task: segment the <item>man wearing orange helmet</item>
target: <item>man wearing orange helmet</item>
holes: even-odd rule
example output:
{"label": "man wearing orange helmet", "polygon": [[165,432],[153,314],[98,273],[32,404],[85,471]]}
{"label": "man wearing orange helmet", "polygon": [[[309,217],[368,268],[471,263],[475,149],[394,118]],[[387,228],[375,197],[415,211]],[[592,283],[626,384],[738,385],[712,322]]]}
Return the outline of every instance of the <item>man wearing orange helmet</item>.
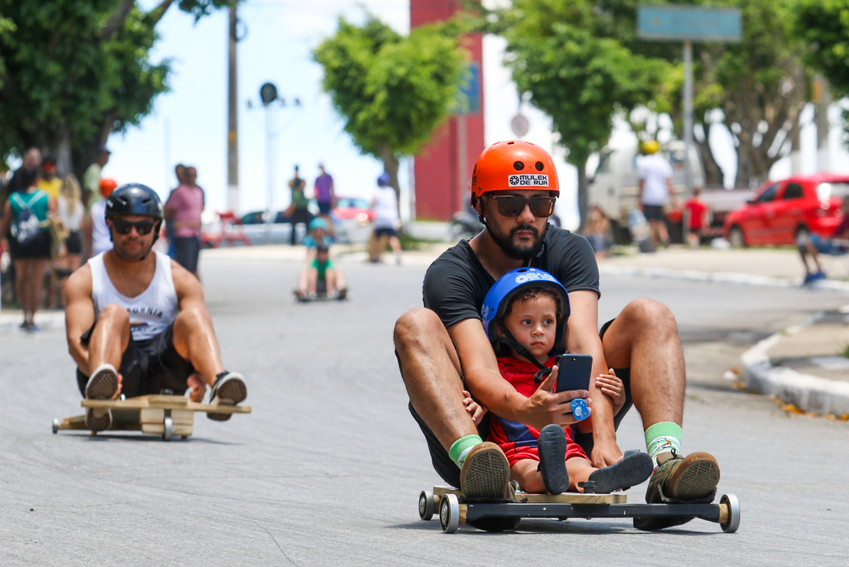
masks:
{"label": "man wearing orange helmet", "polygon": [[[634,300],[613,320],[598,328],[599,274],[593,251],[586,238],[547,224],[560,190],[552,157],[540,147],[523,141],[502,141],[489,146],[479,157],[473,170],[471,203],[486,227],[480,234],[445,251],[428,269],[423,286],[424,308],[411,309],[397,320],[394,333],[396,351],[410,401],[410,410],[426,436],[435,470],[447,482],[462,489],[466,497],[509,498],[509,464],[498,446],[480,440],[487,436],[476,411],[478,403],[504,418],[541,429],[552,422],[565,427],[576,422],[571,412],[570,400],[588,395],[585,391],[551,393],[545,382],[529,399],[519,394],[499,373],[498,364],[480,320],[481,306],[489,288],[506,272],[524,266],[538,267],[554,275],[570,293],[571,313],[565,335],[565,351],[593,355],[592,377],[614,372],[626,386],[627,402],[614,420],[610,399],[591,382],[591,431],[575,431],[575,437],[598,468],[621,461],[622,453],[616,442],[616,428],[629,407],[636,405],[644,424],[647,447],[657,467],[651,477],[646,502],[712,500],[719,478],[719,466],[707,452],[680,456],[685,377],[683,357],[674,317],[666,306],[646,298]],[[642,529],[658,529],[686,522],[689,518],[636,518],[635,526]],[[545,380],[556,384],[556,370]]]}

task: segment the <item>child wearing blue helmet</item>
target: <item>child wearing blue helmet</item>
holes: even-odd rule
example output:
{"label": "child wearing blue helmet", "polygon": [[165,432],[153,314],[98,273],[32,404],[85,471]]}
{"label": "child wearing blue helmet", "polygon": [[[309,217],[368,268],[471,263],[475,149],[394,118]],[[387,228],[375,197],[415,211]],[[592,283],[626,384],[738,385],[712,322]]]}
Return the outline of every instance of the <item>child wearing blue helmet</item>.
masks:
{"label": "child wearing blue helmet", "polygon": [[310,222],[308,235],[304,238],[303,243],[307,247],[306,266],[299,275],[298,282],[298,287],[295,291],[296,298],[300,301],[309,301],[319,297],[345,299],[347,292],[344,275],[335,265],[330,257],[329,248],[333,241],[328,232],[328,225],[324,218],[317,217]]}
{"label": "child wearing blue helmet", "polygon": [[[557,381],[556,354],[561,353],[569,310],[568,294],[562,284],[549,273],[536,268],[519,268],[504,275],[491,287],[483,303],[482,316],[484,328],[495,349],[501,374],[520,393],[529,398],[539,387],[552,388]],[[568,491],[607,493],[642,483],[652,474],[652,459],[645,453],[633,452],[616,464],[600,469],[593,467],[582,447],[572,440],[571,430],[552,423],[541,430],[492,414],[488,440],[500,445],[510,465],[511,476],[525,492],[558,494]],[[621,381],[613,373],[596,378],[599,390],[613,399],[614,413],[624,405],[624,389]],[[574,391],[576,399],[588,397],[588,391]]]}

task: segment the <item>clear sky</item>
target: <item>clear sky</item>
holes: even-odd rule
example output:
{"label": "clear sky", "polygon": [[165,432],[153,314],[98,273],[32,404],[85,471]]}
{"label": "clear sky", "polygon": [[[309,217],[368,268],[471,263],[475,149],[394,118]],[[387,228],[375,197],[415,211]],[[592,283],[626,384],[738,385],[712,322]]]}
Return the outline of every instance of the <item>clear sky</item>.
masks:
{"label": "clear sky", "polygon": [[[267,208],[269,177],[273,184],[272,208],[284,208],[290,200],[285,185],[296,163],[311,187],[320,161],[334,177],[339,195],[370,196],[383,165],[374,158],[360,154],[343,128],[343,122],[321,89],[322,72],[310,53],[325,38],[335,33],[338,14],[360,22],[366,8],[401,34],[409,32],[409,9],[407,0],[246,0],[238,10],[247,34],[239,44],[238,76],[239,101],[240,213]],[[152,59],[172,58],[171,92],[157,97],[153,111],[139,127],[110,137],[108,144],[113,154],[103,173],[121,183],[136,181],[152,185],[164,198],[177,183],[172,170],[178,162],[198,167],[198,182],[207,192],[208,209],[215,211],[226,209],[227,164],[227,58],[228,20],[226,11],[213,14],[194,24],[192,17],[172,7],[157,28],[161,37]],[[513,137],[509,121],[520,109],[517,92],[501,59],[502,39],[487,36],[484,40],[485,143]],[[568,228],[576,225],[574,168],[565,164],[562,150],[552,147],[551,121],[525,103],[520,110],[530,121],[530,132],[523,138],[548,148],[558,162],[562,191],[557,211]],[[272,161],[269,169],[266,138],[266,110],[259,103],[259,87],[273,81],[287,105],[272,105]],[[803,133],[802,173],[816,171],[815,130],[809,126]],[[839,143],[839,128],[832,132],[831,170],[846,171],[849,163]],[[735,156],[729,149],[730,137],[715,141],[722,164],[733,168]],[[611,144],[629,144],[633,136],[619,128],[612,138]],[[789,160],[783,160],[773,168],[773,177],[790,174]],[[403,163],[400,177],[403,192],[409,185],[409,167]],[[159,2],[143,0],[145,8]]]}

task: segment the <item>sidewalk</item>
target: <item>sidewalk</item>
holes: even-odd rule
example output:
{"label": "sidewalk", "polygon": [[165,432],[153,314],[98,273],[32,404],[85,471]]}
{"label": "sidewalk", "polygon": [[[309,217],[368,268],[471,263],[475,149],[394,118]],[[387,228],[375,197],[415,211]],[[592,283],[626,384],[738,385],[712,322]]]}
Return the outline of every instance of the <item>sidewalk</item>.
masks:
{"label": "sidewalk", "polygon": [[[843,354],[849,354],[849,260],[838,258],[824,258],[824,268],[834,279],[820,281],[810,288],[812,292],[823,289],[847,292],[847,305],[838,310],[820,313],[803,323],[780,332],[762,341],[741,356],[743,379],[748,389],[778,398],[802,411],[841,417],[849,415],[849,358]],[[800,287],[803,276],[802,264],[796,251],[791,249],[742,249],[722,250],[706,249],[692,250],[681,248],[649,254],[611,257],[600,262],[600,273],[682,278],[775,287]]]}
{"label": "sidewalk", "polygon": [[[809,291],[829,290],[847,293],[846,307],[834,311],[819,313],[804,323],[784,330],[758,343],[742,356],[743,379],[750,390],[777,397],[803,411],[842,417],[849,414],[849,358],[843,355],[849,347],[849,260],[842,258],[826,258],[825,270],[833,279],[818,281]],[[727,250],[674,248],[651,254],[630,254],[614,256],[601,261],[599,267],[601,274],[635,275],[732,283],[770,287],[800,287],[803,272],[798,254],[792,249],[741,249]],[[247,258],[301,262],[305,254],[301,246],[259,246],[204,250],[205,259]],[[432,244],[424,250],[405,252],[403,265],[426,266],[451,244]],[[37,325],[46,330],[64,330],[64,314],[60,311],[42,310],[36,314]],[[20,311],[4,310],[0,314],[0,333],[19,332],[22,315]],[[339,246],[336,251],[341,262],[364,262],[366,258],[361,246]]]}

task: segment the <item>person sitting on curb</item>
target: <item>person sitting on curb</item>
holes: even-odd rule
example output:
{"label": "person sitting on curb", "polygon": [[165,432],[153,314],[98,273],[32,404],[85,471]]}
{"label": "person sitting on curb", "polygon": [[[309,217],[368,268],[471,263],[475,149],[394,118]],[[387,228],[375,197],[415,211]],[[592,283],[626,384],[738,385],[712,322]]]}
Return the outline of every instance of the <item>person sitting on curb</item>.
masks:
{"label": "person sitting on curb", "polygon": [[[519,268],[504,275],[491,287],[485,298],[481,312],[484,329],[495,350],[501,375],[522,395],[529,397],[539,388],[551,390],[556,384],[560,369],[556,364],[557,345],[562,345],[569,312],[569,302],[566,289],[549,273],[533,268]],[[652,472],[653,464],[648,454],[636,452],[628,453],[621,461],[603,468],[594,467],[582,448],[572,439],[571,429],[555,424],[546,425],[542,430],[492,414],[488,440],[497,443],[505,453],[511,468],[511,476],[525,492],[559,494],[567,491],[605,493],[629,488],[648,479]],[[624,385],[612,372],[607,375],[601,374],[595,381],[599,392],[612,398],[614,417],[625,403]],[[589,406],[592,402],[586,390],[572,392],[579,399],[583,398]],[[585,489],[580,485],[588,480],[593,484]]]}
{"label": "person sitting on curb", "polygon": [[849,237],[849,195],[843,197],[842,202],[843,219],[835,229],[830,237],[825,239],[816,234],[810,233],[801,233],[797,238],[797,247],[806,273],[803,282],[803,286],[812,284],[827,277],[823,269],[819,258],[819,254],[841,254],[849,251],[849,241],[845,240]]}
{"label": "person sitting on curb", "polygon": [[[616,442],[616,428],[627,411],[634,404],[641,415],[648,451],[656,465],[645,496],[648,503],[675,501],[712,501],[720,476],[719,465],[710,453],[681,454],[685,375],[684,361],[674,316],[665,305],[644,297],[628,303],[616,318],[598,329],[599,270],[591,247],[585,237],[547,225],[559,192],[558,176],[550,155],[535,144],[513,140],[495,143],[483,151],[473,168],[471,202],[487,229],[468,241],[463,240],[442,254],[427,270],[423,286],[424,307],[411,309],[397,320],[394,330],[394,343],[412,414],[426,438],[435,470],[445,482],[462,490],[465,498],[509,498],[510,465],[497,444],[482,441],[486,436],[467,412],[464,400],[471,397],[499,416],[540,429],[551,423],[567,427],[575,422],[570,405],[575,393],[538,389],[528,398],[515,391],[500,375],[497,360],[481,323],[480,310],[488,289],[508,271],[525,266],[547,270],[570,291],[571,314],[567,322],[567,340],[557,348],[594,357],[592,375],[597,377],[612,368],[625,385],[626,409],[614,417],[610,400],[591,381],[590,394],[593,399],[592,434],[574,433],[575,438],[598,469],[620,462],[623,456]],[[635,518],[635,526],[641,529],[659,529],[690,521],[686,518]]]}
{"label": "person sitting on curb", "polygon": [[[122,392],[128,397],[172,391],[179,396],[190,389],[191,401],[202,402],[207,384],[211,387],[210,404],[236,405],[247,397],[247,389],[242,375],[224,370],[210,315],[205,306],[201,284],[193,275],[166,255],[152,250],[163,221],[163,206],[156,192],[142,184],[129,184],[117,188],[107,197],[105,217],[114,244],[113,248],[92,258],[70,276],[65,289],[65,314],[67,339],[70,353],[77,365],[77,378],[80,391],[87,399],[116,399]],[[86,426],[95,431],[108,429],[112,422],[111,410],[86,410]],[[209,418],[222,421],[230,418],[230,413],[208,413]]]}

